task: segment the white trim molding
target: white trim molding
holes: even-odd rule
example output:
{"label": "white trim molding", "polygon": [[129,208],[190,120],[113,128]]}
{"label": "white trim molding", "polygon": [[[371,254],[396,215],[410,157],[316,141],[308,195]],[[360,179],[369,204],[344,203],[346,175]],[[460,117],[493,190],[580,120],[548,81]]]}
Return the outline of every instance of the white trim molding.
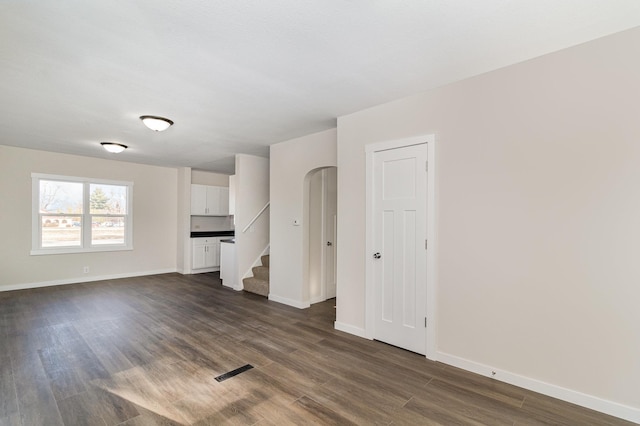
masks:
{"label": "white trim molding", "polygon": [[300,309],[305,309],[310,307],[309,301],[304,302],[275,295],[269,293],[268,300],[272,301],[290,306]]}
{"label": "white trim molding", "polygon": [[628,406],[618,403],[542,381],[485,365],[480,363],[442,352],[437,352],[437,361],[503,382],[555,398],[626,420],[640,424],[640,409]]}
{"label": "white trim molding", "polygon": [[155,275],[178,272],[176,268],[171,268],[169,269],[165,269],[149,271],[144,271],[131,273],[113,274],[107,275],[82,277],[54,280],[41,282],[14,284],[0,286],[0,292],[7,291],[20,290],[44,287],[91,282],[116,279],[137,277],[142,276]]}
{"label": "white trim molding", "polygon": [[336,321],[334,323],[334,327],[336,330],[351,334],[359,337],[371,340],[373,339],[366,336],[365,329]]}
{"label": "white trim molding", "polygon": [[[130,181],[119,181],[71,176],[32,173],[32,247],[30,252],[31,256],[99,252],[133,250],[133,191],[134,183]],[[62,184],[73,184],[82,185],[82,195],[80,199],[82,207],[79,212],[72,213],[56,211],[47,212],[41,210],[40,202],[42,189],[41,185],[42,181],[58,182]],[[78,217],[79,239],[77,245],[43,246],[43,217],[60,217],[64,220]],[[90,191],[91,185],[103,185],[118,186],[126,188],[126,205],[125,212],[111,213],[92,213],[90,206]],[[123,222],[124,241],[120,243],[108,244],[93,244],[93,237],[94,229],[92,225],[93,220],[98,217],[122,218]]]}

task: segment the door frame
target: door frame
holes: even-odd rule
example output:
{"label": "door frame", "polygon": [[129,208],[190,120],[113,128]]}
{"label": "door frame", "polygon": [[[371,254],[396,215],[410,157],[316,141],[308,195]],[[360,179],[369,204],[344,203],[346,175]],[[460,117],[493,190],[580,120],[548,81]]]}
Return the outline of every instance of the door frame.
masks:
{"label": "door frame", "polygon": [[[322,302],[327,300],[326,263],[327,260],[325,242],[326,244],[326,231],[327,219],[326,215],[327,195],[327,180],[326,175],[329,169],[335,169],[337,174],[337,166],[321,166],[308,171],[305,176],[303,183],[304,187],[303,204],[303,264],[304,290],[306,295],[306,299],[310,305]],[[317,173],[321,175],[320,204],[321,212],[319,225],[322,243],[319,252],[319,272],[320,294],[315,297],[311,297],[311,284],[310,280],[311,264],[310,236],[311,214],[310,204],[311,202],[311,190],[310,192],[311,178]],[[334,246],[334,272],[337,268],[337,260],[335,256],[337,235],[336,234],[336,223],[334,223],[334,235],[332,238]]]}
{"label": "door frame", "polygon": [[436,143],[434,134],[374,143],[365,145],[366,161],[366,187],[365,191],[366,203],[366,216],[365,221],[366,237],[365,300],[365,336],[370,339],[375,338],[375,322],[374,311],[375,307],[374,266],[372,255],[375,251],[373,234],[374,230],[374,206],[373,202],[374,192],[373,184],[374,180],[374,160],[377,152],[422,144],[426,144],[428,161],[427,176],[427,238],[428,242],[427,257],[427,283],[426,294],[427,326],[425,335],[426,341],[426,358],[436,361],[437,355],[437,305],[436,301],[437,293],[437,281],[436,260],[437,256],[436,213]]}
{"label": "door frame", "polygon": [[[323,240],[321,254],[321,301],[325,301],[329,299],[327,290],[329,286],[328,280],[333,280],[333,286],[336,286],[337,258],[337,246],[336,241],[337,229],[337,208],[335,214],[331,218],[328,212],[329,195],[328,197],[329,188],[327,174],[334,169],[337,175],[337,168],[332,166],[321,169],[322,177],[322,218],[321,231]],[[327,265],[328,261],[326,241],[332,241],[333,263],[333,277],[329,277],[327,273]],[[336,176],[334,189],[336,196],[334,202],[337,207],[337,176]],[[333,234],[328,236],[329,223],[333,223]],[[335,295],[330,298],[335,298]]]}

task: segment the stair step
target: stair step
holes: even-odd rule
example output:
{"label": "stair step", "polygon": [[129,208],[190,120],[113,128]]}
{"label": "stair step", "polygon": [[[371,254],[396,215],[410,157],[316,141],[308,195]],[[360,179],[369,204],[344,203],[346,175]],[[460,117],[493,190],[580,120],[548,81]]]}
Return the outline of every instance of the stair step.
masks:
{"label": "stair step", "polygon": [[267,266],[258,266],[252,268],[253,274],[254,277],[258,279],[263,280],[268,282],[269,280],[269,267]]}
{"label": "stair step", "polygon": [[263,266],[269,267],[269,255],[265,255],[261,256],[261,261]]}
{"label": "stair step", "polygon": [[267,297],[269,293],[269,282],[253,277],[243,278],[243,286],[245,291],[261,295]]}

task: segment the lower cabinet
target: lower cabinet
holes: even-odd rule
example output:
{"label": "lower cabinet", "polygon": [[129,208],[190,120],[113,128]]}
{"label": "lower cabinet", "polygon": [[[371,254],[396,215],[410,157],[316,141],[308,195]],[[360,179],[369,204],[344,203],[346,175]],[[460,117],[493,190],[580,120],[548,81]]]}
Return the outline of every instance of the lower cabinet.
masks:
{"label": "lower cabinet", "polygon": [[196,273],[216,271],[219,270],[220,264],[220,237],[213,237],[209,238],[192,238],[192,272]]}

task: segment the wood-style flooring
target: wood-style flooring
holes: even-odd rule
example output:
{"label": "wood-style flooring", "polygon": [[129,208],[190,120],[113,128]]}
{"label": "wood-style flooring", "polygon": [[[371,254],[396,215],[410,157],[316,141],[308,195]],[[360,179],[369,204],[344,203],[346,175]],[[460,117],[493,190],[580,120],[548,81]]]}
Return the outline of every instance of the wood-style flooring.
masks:
{"label": "wood-style flooring", "polygon": [[[630,423],[428,360],[423,357],[379,342],[365,340],[332,329],[335,313],[333,300],[300,310],[269,301],[264,298],[223,288],[216,273],[190,276],[172,274],[0,293],[0,425],[213,425],[224,424],[271,425],[302,424],[511,425],[621,425]],[[220,383],[215,377],[249,363],[254,368]]]}

